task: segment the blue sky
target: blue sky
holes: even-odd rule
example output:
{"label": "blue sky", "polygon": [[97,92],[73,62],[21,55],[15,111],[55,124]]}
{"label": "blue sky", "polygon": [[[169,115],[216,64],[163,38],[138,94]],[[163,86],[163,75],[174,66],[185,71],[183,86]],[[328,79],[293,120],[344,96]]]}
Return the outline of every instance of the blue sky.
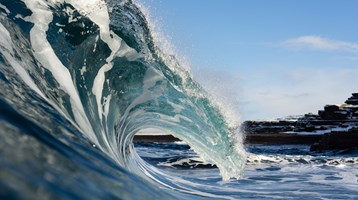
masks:
{"label": "blue sky", "polygon": [[160,28],[160,32],[167,36],[179,55],[184,56],[190,64],[191,70],[198,81],[202,83],[207,89],[223,102],[239,112],[242,119],[272,119],[289,115],[304,114],[310,112],[315,113],[326,104],[340,104],[354,92],[358,92],[358,1],[308,0],[293,1],[289,0],[262,1],[254,0],[247,1],[233,0],[140,0],[148,9],[152,19]]}

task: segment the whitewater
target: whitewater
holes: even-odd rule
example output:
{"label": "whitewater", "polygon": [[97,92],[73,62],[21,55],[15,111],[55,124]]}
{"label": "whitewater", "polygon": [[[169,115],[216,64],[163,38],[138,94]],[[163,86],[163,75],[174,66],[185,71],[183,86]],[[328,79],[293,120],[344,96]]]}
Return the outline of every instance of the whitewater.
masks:
{"label": "whitewater", "polygon": [[[9,199],[190,199],[285,198],[289,192],[291,197],[321,198],[323,190],[326,195],[341,194],[348,198],[357,198],[357,176],[349,176],[349,172],[358,174],[356,152],[351,152],[340,159],[341,152],[327,155],[312,155],[303,147],[298,151],[286,150],[293,155],[284,156],[272,147],[245,148],[242,141],[244,137],[239,129],[240,121],[226,112],[220,103],[210,96],[176,57],[160,46],[142,6],[132,0],[0,0],[0,189],[0,198]],[[157,130],[171,134],[184,142],[167,144],[150,143],[133,144],[135,134],[148,129]],[[342,184],[326,184],[325,179],[334,180]],[[300,167],[302,179],[293,172]]]}

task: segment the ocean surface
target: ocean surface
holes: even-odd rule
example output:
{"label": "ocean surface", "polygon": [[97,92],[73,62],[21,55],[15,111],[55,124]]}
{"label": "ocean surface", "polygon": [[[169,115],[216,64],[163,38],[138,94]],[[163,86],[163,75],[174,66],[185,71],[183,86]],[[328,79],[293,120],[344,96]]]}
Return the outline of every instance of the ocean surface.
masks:
{"label": "ocean surface", "polygon": [[[310,154],[306,147],[246,147],[242,144],[243,134],[238,131],[240,123],[237,117],[231,115],[220,102],[216,102],[193,78],[191,74],[171,52],[160,44],[162,38],[154,31],[143,7],[134,0],[0,0],[0,199],[186,199],[305,198],[357,198],[357,152],[332,152],[325,154]],[[159,129],[180,139],[185,143],[159,144],[133,144],[133,136],[140,131]]]}
{"label": "ocean surface", "polygon": [[[189,180],[191,185],[196,186],[198,191],[205,192],[215,199],[358,199],[358,150],[347,150],[320,152],[309,152],[309,146],[303,145],[284,145],[270,146],[260,145],[247,147],[248,154],[246,167],[243,172],[243,176],[239,180],[233,179],[226,181],[222,181],[218,170],[215,166],[205,162],[183,142],[177,142],[173,143],[135,143],[136,149],[140,156],[147,162],[166,173],[169,173],[181,179]],[[196,200],[199,197],[191,197]]]}

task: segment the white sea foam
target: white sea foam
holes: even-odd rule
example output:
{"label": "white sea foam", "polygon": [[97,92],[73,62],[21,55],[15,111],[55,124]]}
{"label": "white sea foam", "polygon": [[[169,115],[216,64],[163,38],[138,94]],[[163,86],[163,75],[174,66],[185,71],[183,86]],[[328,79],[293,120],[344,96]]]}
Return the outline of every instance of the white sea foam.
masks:
{"label": "white sea foam", "polygon": [[7,7],[0,3],[0,8],[4,9],[7,15],[8,14],[11,12],[7,9]]}
{"label": "white sea foam", "polygon": [[[92,21],[99,27],[100,31],[100,39],[107,44],[111,51],[110,56],[106,60],[107,63],[105,64],[99,69],[94,81],[92,92],[96,97],[99,118],[102,120],[102,117],[108,115],[104,111],[106,101],[102,105],[102,100],[103,87],[105,79],[105,73],[112,69],[113,65],[112,61],[115,56],[126,57],[130,60],[135,60],[141,56],[133,49],[128,46],[120,37],[110,30],[109,25],[110,19],[109,21],[108,9],[106,3],[102,0],[94,0],[90,1],[86,0],[67,0],[67,2],[72,4],[81,14],[87,17]],[[96,43],[93,50],[94,52],[96,49]]]}
{"label": "white sea foam", "polygon": [[[88,135],[95,143],[97,140],[92,129],[92,127],[85,113],[81,102],[76,89],[73,83],[71,75],[66,67],[63,65],[54,52],[46,37],[46,31],[48,30],[48,26],[52,19],[53,18],[52,13],[49,9],[47,2],[39,0],[24,0],[28,8],[32,11],[32,15],[26,18],[28,20],[34,24],[34,25],[30,32],[30,39],[34,55],[37,59],[44,67],[50,71],[63,90],[68,94],[69,94],[73,113],[75,118],[76,123],[80,126],[82,130],[88,134]],[[53,0],[52,2],[61,2]]]}
{"label": "white sea foam", "polygon": [[21,66],[14,58],[14,52],[12,47],[12,43],[11,39],[10,34],[2,24],[0,22],[0,36],[1,34],[2,38],[0,41],[0,46],[6,49],[8,51],[3,51],[2,54],[3,54],[5,58],[14,69],[16,72],[28,86],[43,98],[47,99],[46,98],[45,96],[40,90],[29,75],[27,71],[23,68]]}
{"label": "white sea foam", "polygon": [[10,35],[10,34],[7,30],[3,25],[3,24],[0,23],[0,35],[2,35],[2,39],[0,41],[0,45],[7,50],[12,54],[14,53],[13,50],[12,45],[12,41]]}

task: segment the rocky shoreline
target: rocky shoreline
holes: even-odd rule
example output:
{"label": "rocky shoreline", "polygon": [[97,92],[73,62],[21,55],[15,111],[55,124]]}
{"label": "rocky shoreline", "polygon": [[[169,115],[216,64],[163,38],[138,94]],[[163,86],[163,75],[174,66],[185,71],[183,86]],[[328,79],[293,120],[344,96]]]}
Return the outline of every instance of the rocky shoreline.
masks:
{"label": "rocky shoreline", "polygon": [[313,144],[310,148],[311,151],[317,151],[332,150],[349,149],[351,148],[358,149],[358,132],[342,133],[337,132],[333,133],[327,133],[323,135],[319,142]]}
{"label": "rocky shoreline", "polygon": [[[290,117],[273,121],[245,121],[242,126],[242,131],[246,133],[248,137],[255,137],[255,135],[266,134],[269,141],[272,134],[278,134],[282,136],[286,134],[298,135],[296,137],[292,137],[292,140],[306,140],[307,144],[311,145],[311,151],[319,151],[340,149],[353,148],[358,148],[358,93],[353,93],[351,97],[346,100],[344,104],[338,105],[326,105],[323,110],[319,110],[317,114],[313,114],[311,113],[296,117]],[[303,139],[308,136],[314,138],[309,143],[308,139]],[[288,142],[294,143],[297,141],[289,141]],[[276,140],[273,137],[272,140]]]}
{"label": "rocky shoreline", "polygon": [[246,135],[244,142],[247,145],[311,145],[318,142],[322,139],[322,135],[309,134],[303,135],[296,134],[278,133],[256,133],[254,134]]}
{"label": "rocky shoreline", "polygon": [[132,141],[137,142],[156,142],[161,143],[176,142],[181,141],[181,140],[171,135],[135,135],[134,140]]}

